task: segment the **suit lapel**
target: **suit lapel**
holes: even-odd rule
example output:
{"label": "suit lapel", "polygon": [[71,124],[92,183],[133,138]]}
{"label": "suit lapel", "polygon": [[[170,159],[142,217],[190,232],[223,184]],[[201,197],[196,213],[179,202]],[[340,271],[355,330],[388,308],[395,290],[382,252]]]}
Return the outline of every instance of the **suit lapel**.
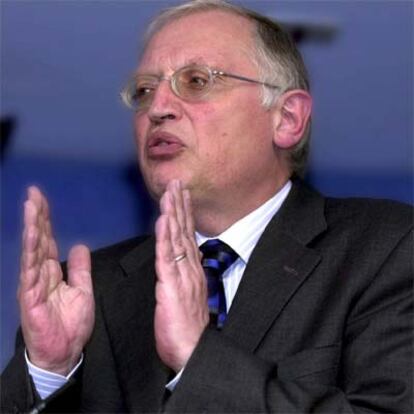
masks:
{"label": "suit lapel", "polygon": [[316,267],[321,259],[318,253],[307,246],[316,236],[326,229],[326,223],[324,217],[324,199],[316,193],[308,189],[300,182],[295,182],[287,199],[279,212],[270,222],[254,250],[247,266],[227,319],[223,334],[230,337],[241,346],[249,351],[254,351],[266,333],[290,299],[301,285]]}
{"label": "suit lapel", "polygon": [[112,317],[106,318],[116,361],[121,384],[129,410],[139,412],[155,412],[160,409],[165,391],[165,385],[171,372],[160,360],[156,352],[153,325],[155,303],[154,290],[155,282],[154,259],[154,239],[151,238],[122,258],[121,264],[126,276],[116,287],[116,292],[104,300],[105,311]]}

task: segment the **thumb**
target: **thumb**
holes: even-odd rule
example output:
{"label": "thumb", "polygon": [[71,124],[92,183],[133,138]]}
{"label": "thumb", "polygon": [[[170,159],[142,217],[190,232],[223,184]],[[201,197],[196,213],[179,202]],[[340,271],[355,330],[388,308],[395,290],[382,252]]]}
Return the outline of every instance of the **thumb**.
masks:
{"label": "thumb", "polygon": [[83,245],[77,245],[72,247],[69,253],[67,265],[68,269],[68,284],[71,286],[80,288],[85,291],[92,294],[91,266],[91,260],[89,248]]}

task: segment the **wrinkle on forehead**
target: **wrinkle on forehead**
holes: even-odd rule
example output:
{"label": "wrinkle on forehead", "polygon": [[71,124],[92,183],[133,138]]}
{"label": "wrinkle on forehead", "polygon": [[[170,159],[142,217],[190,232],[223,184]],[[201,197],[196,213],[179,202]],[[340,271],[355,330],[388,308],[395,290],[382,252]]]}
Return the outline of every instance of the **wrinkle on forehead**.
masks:
{"label": "wrinkle on forehead", "polygon": [[181,17],[166,24],[149,41],[143,53],[138,69],[139,73],[152,73],[165,76],[188,64],[201,64],[221,69],[228,70],[239,67],[240,63],[251,66],[255,54],[254,49],[253,23],[243,17],[220,11],[216,11],[200,12]]}
{"label": "wrinkle on forehead", "polygon": [[188,56],[181,59],[162,59],[162,70],[157,64],[153,65],[158,68],[155,71],[139,68],[136,73],[140,75],[144,74],[148,74],[160,76],[167,76],[184,67],[194,65],[207,66],[213,69],[223,69],[223,62],[227,61],[224,54],[217,53],[218,57],[215,57],[211,59],[206,58],[201,55],[197,55],[194,57]]}

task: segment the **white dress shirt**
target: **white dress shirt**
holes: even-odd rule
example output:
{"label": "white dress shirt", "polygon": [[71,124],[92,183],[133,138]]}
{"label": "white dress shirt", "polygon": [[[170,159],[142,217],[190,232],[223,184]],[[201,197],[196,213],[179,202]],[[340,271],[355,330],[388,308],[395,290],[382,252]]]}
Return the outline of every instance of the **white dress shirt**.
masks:
{"label": "white dress shirt", "polygon": [[196,241],[198,246],[200,246],[209,239],[218,239],[230,246],[240,257],[223,273],[223,283],[225,292],[227,312],[229,311],[247,264],[255,246],[271,219],[277,212],[286,198],[292,186],[291,181],[288,181],[283,188],[270,199],[255,210],[235,223],[222,233],[214,237],[208,237],[196,232]]}
{"label": "white dress shirt", "polygon": [[[251,254],[258,241],[271,219],[278,211],[289,193],[292,184],[290,180],[274,196],[258,208],[232,225],[222,233],[214,237],[207,237],[197,232],[195,233],[197,245],[200,246],[206,241],[210,239],[219,239],[231,247],[240,257],[223,273],[223,282],[226,299],[227,312],[229,311]],[[76,371],[82,362],[82,359],[74,369],[66,376],[64,376],[40,369],[33,365],[25,353],[29,374],[32,376],[35,387],[42,399],[46,398],[65,384],[68,380]],[[185,368],[183,368],[166,386],[171,392],[175,388]]]}

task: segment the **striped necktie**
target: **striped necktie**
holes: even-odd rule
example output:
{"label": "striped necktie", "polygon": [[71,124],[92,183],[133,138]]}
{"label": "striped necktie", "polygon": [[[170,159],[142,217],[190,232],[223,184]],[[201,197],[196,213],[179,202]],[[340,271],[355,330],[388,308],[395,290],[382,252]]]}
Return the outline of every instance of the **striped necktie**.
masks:
{"label": "striped necktie", "polygon": [[222,275],[235,261],[239,256],[232,248],[223,242],[217,239],[211,239],[200,246],[200,250],[203,254],[202,263],[207,280],[208,286],[208,302],[210,313],[210,323],[218,329],[222,328],[226,319],[226,303]]}

